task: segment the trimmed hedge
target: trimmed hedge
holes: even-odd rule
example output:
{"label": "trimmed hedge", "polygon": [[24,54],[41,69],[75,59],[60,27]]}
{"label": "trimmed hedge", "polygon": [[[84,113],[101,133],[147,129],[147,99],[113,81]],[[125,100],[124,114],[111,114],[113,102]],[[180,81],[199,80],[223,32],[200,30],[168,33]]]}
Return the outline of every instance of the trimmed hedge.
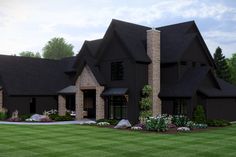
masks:
{"label": "trimmed hedge", "polygon": [[231,125],[232,124],[228,121],[224,120],[208,120],[207,122],[208,126],[215,127],[223,127]]}
{"label": "trimmed hedge", "polygon": [[49,117],[51,120],[58,121],[69,121],[74,120],[73,117],[69,116],[71,115],[66,114],[65,116],[61,116],[57,114],[50,114]]}
{"label": "trimmed hedge", "polygon": [[100,119],[96,121],[97,123],[102,122],[106,122],[111,124],[109,125],[117,125],[119,121],[114,119]]}

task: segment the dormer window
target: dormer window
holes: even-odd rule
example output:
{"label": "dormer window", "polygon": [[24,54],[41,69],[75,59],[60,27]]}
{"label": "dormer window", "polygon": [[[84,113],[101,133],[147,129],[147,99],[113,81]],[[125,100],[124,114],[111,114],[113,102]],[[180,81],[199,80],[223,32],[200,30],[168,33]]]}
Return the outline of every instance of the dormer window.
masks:
{"label": "dormer window", "polygon": [[111,65],[111,79],[112,81],[119,80],[123,80],[124,71],[123,68],[124,70],[123,66],[123,62],[112,62]]}

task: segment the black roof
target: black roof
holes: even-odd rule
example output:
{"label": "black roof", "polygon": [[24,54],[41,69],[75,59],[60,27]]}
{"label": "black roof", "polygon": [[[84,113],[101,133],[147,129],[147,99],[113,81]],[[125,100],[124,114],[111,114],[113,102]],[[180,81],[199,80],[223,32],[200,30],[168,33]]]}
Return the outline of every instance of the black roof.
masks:
{"label": "black roof", "polygon": [[217,78],[217,80],[221,88],[222,89],[214,88],[200,88],[199,91],[209,97],[236,97],[236,86],[229,83],[219,78]]}
{"label": "black roof", "polygon": [[[152,61],[148,56],[146,50],[146,31],[152,28],[113,19],[110,25],[103,38],[101,39],[90,41],[85,41],[79,53],[74,57],[70,57],[59,60],[53,60],[33,58],[0,55],[0,84],[9,95],[57,95],[57,92],[75,83],[75,81],[82,71],[85,65],[87,64],[101,86],[107,84],[101,74],[97,65],[110,39],[115,35],[127,49],[129,54],[134,61],[148,64]],[[161,31],[161,63],[167,63],[178,62],[183,54],[191,43],[197,38],[206,47],[205,43],[200,34],[194,21],[187,22],[161,27],[157,27],[156,29]],[[216,95],[232,96],[236,95],[235,87],[221,80],[216,79],[220,87],[219,89],[210,89],[199,89],[198,86],[206,76],[210,69],[209,67],[196,67],[196,68],[187,72],[183,78],[173,85],[161,85],[161,89],[160,96],[167,97],[190,97],[197,90],[208,96],[218,96]],[[206,53],[210,61],[213,61],[207,48],[205,48]]]}
{"label": "black roof", "polygon": [[181,79],[175,84],[171,85],[161,84],[161,90],[159,96],[162,97],[192,97],[195,93],[201,83],[206,76],[210,69],[209,67],[197,67],[187,71]]}
{"label": "black roof", "polygon": [[57,95],[57,91],[67,86],[73,82],[69,78],[65,73],[65,69],[69,67],[65,60],[53,60],[34,58],[25,57],[11,56],[0,55],[0,79],[1,84],[8,95]]}
{"label": "black roof", "polygon": [[[97,52],[96,58],[98,59],[102,57],[102,53],[104,53],[103,49],[106,45],[112,35],[113,34],[117,35],[121,41],[128,50],[134,60],[138,62],[143,62],[150,63],[151,61],[147,54],[146,47],[146,31],[152,28],[148,27],[139,25],[118,20],[113,19],[107,31],[104,36],[103,41],[100,42],[100,47],[98,47]],[[172,25],[160,27],[155,28],[161,32],[161,63],[167,63],[178,62],[193,40],[197,38],[202,39],[198,29],[194,21],[187,21],[189,22],[180,23]],[[206,51],[207,55],[210,61],[214,64],[213,60],[207,48]],[[202,43],[206,43],[202,40]]]}

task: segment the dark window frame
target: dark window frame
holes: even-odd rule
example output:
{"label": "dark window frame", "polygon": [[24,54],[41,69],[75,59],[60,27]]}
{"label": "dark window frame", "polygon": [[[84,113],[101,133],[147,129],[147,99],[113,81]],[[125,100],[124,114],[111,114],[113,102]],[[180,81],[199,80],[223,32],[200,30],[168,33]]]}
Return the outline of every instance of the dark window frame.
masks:
{"label": "dark window frame", "polygon": [[116,119],[118,120],[123,119],[127,119],[127,112],[128,108],[127,103],[125,96],[109,96],[108,99],[108,118],[111,119]]}
{"label": "dark window frame", "polygon": [[174,114],[177,115],[187,115],[188,110],[188,106],[186,100],[187,99],[176,99],[174,102]]}

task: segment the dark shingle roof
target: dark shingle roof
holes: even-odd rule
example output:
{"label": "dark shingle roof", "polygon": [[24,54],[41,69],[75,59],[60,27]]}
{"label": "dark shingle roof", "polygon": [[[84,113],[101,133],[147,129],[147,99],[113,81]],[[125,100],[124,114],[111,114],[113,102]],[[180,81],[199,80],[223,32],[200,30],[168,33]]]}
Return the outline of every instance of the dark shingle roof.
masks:
{"label": "dark shingle roof", "polygon": [[99,69],[96,65],[96,61],[95,56],[98,51],[98,49],[100,45],[102,40],[100,38],[99,40],[85,41],[81,49],[79,55],[78,53],[77,59],[74,65],[74,66],[77,70],[77,72],[75,76],[74,82],[75,82],[77,78],[81,73],[85,65],[88,65],[96,79],[99,83],[100,85],[104,85],[105,83],[105,81],[99,70]]}
{"label": "dark shingle roof", "polygon": [[180,80],[175,84],[171,85],[167,85],[161,84],[161,90],[159,96],[162,97],[192,97],[195,93],[201,83],[206,76],[210,69],[209,67],[196,67],[192,69],[187,71],[184,75],[181,80]]}
{"label": "dark shingle roof", "polygon": [[68,67],[65,63],[64,66],[60,60],[53,60],[43,59],[24,57],[10,56],[0,55],[0,75],[2,84],[8,95],[56,95],[59,90],[71,84],[71,82],[68,77],[64,72],[64,67]]}
{"label": "dark shingle roof", "polygon": [[[189,31],[191,27],[195,26],[195,21],[191,21],[182,23],[161,27],[157,27],[156,29],[161,31],[161,63],[175,62],[179,61],[179,60],[190,44],[194,40],[198,34],[198,32]],[[118,20],[112,20],[111,24],[104,37],[104,39],[108,38],[112,33],[116,33],[123,43],[127,48],[129,52],[135,61],[140,62],[146,62],[148,63],[152,60],[147,56],[146,47],[146,31],[152,28],[147,27]],[[97,57],[102,56],[100,53],[105,53],[100,51]],[[108,41],[104,40],[103,45],[107,42]]]}
{"label": "dark shingle roof", "polygon": [[221,88],[222,89],[212,88],[200,88],[199,91],[206,95],[210,97],[236,97],[236,86],[233,85],[221,79],[217,78],[217,80]]}

